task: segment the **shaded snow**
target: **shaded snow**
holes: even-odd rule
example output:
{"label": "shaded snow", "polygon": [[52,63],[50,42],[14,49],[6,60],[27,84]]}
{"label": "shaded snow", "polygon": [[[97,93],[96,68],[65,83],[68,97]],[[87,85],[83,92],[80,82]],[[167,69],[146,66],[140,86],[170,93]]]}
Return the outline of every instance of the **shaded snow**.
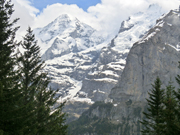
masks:
{"label": "shaded snow", "polygon": [[[129,52],[129,51],[133,44],[139,40],[146,32],[156,24],[156,20],[164,13],[158,5],[151,5],[147,11],[145,12],[140,12],[136,14],[131,16],[126,22],[125,20],[125,28],[127,28],[130,26],[134,26],[128,30],[121,32],[118,34],[114,41],[115,46],[114,48],[119,51],[123,53],[124,51]],[[163,24],[162,21],[160,26],[164,25]]]}

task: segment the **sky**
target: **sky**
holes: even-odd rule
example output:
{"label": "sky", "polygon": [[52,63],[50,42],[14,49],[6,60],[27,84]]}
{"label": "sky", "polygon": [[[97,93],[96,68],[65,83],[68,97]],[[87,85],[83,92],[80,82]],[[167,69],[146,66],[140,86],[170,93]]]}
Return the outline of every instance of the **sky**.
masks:
{"label": "sky", "polygon": [[93,6],[99,3],[101,3],[101,0],[31,0],[32,4],[32,6],[33,6],[40,10],[40,11],[44,10],[42,9],[47,7],[47,5],[57,4],[56,3],[66,4],[70,5],[71,4],[76,4],[80,9],[81,7],[84,11],[88,11],[86,10],[91,6]]}
{"label": "sky", "polygon": [[35,28],[44,27],[55,19],[59,16],[63,14],[67,14],[70,16],[78,18],[82,22],[83,22],[100,31],[105,34],[111,35],[112,37],[117,34],[120,28],[122,21],[127,20],[129,16],[138,12],[142,10],[142,12],[148,8],[150,4],[156,4],[160,5],[165,13],[172,9],[176,9],[179,8],[180,0],[11,0],[14,4],[14,9],[15,11],[12,18],[21,18],[17,25],[21,26],[17,36],[22,37],[26,33],[26,29],[30,26],[34,29]]}

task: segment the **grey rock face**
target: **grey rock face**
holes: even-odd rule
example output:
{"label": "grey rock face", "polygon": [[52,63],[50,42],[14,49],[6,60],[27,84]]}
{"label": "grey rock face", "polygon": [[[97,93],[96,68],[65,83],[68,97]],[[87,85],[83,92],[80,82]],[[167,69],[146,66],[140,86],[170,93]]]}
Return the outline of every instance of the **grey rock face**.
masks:
{"label": "grey rock face", "polygon": [[[123,39],[121,35],[127,32],[126,39],[130,44],[131,36],[129,39],[129,34],[131,34],[131,30],[137,26],[135,25],[125,25],[125,21],[121,26],[121,29],[119,34],[116,38],[112,40],[111,45],[102,49],[100,54],[99,61],[97,67],[98,71],[102,71],[97,73],[95,72],[89,74],[84,82],[82,87],[84,92],[85,90],[88,95],[95,95],[96,91],[92,94],[93,89],[98,87],[102,87],[106,90],[103,86],[107,87],[109,84],[98,85],[97,79],[107,78],[118,79],[114,76],[102,75],[109,70],[114,71],[117,73],[115,69],[119,68],[110,68],[113,64],[117,64],[121,60],[126,60],[126,64],[125,68],[123,72],[119,71],[119,79],[117,85],[111,91],[109,97],[110,97],[109,102],[111,102],[112,106],[108,108],[108,104],[99,104],[96,102],[85,112],[81,116],[78,120],[82,123],[81,119],[87,119],[89,123],[84,123],[85,131],[84,133],[77,133],[83,135],[84,135],[88,132],[90,135],[92,130],[88,130],[93,128],[94,133],[101,135],[101,133],[97,133],[102,126],[102,130],[105,122],[107,124],[109,123],[117,128],[111,130],[108,134],[115,135],[141,135],[140,130],[141,126],[139,121],[143,118],[142,112],[146,111],[147,105],[145,100],[148,96],[147,92],[151,87],[151,82],[152,84],[158,75],[162,81],[164,88],[168,83],[169,81],[173,81],[175,86],[177,86],[175,79],[175,75],[180,74],[178,67],[178,63],[180,56],[179,50],[180,34],[180,15],[179,11],[171,11],[166,15],[157,20],[156,25],[152,28],[152,26],[148,25],[151,29],[148,31],[142,31],[146,33],[138,33],[138,38],[145,34],[142,39],[135,43],[129,52],[131,45],[126,42],[119,42]],[[123,49],[121,50],[126,50],[125,52],[118,50],[118,47]],[[103,99],[102,93],[101,95],[98,95],[99,98]],[[127,59],[125,54],[129,53]],[[119,64],[118,66],[122,66],[122,70],[124,66]],[[77,129],[78,131],[79,126],[78,124]],[[101,121],[103,123],[97,123]],[[94,83],[93,79],[96,80]],[[92,83],[92,85],[87,85]]]}
{"label": "grey rock face", "polygon": [[[143,118],[142,113],[143,112],[146,105],[140,102],[133,103],[129,104],[127,102],[122,104],[116,104],[114,105],[111,103],[96,102],[96,103],[92,105],[89,109],[82,114],[76,123],[76,126],[73,122],[69,124],[71,128],[72,127],[71,131],[76,135],[86,135],[87,133],[91,134],[104,135],[102,134],[115,135],[140,135],[141,126],[139,120]],[[78,130],[81,129],[81,132]]]}
{"label": "grey rock face", "polygon": [[[112,89],[109,97],[114,100],[109,107],[109,103],[101,103],[101,104],[97,102],[91,106],[88,110],[84,112],[78,120],[85,119],[89,120],[88,123],[84,123],[87,131],[91,132],[91,127],[95,128],[93,129],[95,134],[99,128],[103,128],[104,123],[100,123],[101,126],[98,125],[100,120],[108,124],[114,124],[115,129],[111,129],[108,134],[121,135],[140,135],[141,126],[139,121],[143,118],[142,112],[147,111],[147,104],[145,98],[149,97],[147,93],[151,86],[151,82],[152,84],[158,75],[162,82],[164,88],[171,80],[177,88],[178,86],[175,80],[175,76],[180,73],[180,69],[178,69],[178,62],[180,58],[180,50],[179,46],[180,40],[180,16],[179,18],[180,12],[178,11],[170,11],[169,13],[157,21],[157,24],[151,29],[148,32],[143,38],[134,44],[129,53],[127,58],[126,65],[117,86]],[[110,57],[105,61],[103,60],[104,63],[111,61],[113,59]],[[78,126],[77,129],[75,127],[74,131],[78,132]],[[94,123],[99,126],[93,127]],[[99,135],[102,133],[96,133]],[[81,133],[83,135],[86,133]]]}
{"label": "grey rock face", "polygon": [[87,93],[89,98],[93,100],[94,101],[102,101],[106,99],[106,97],[107,99],[110,92],[111,88],[113,88],[117,82],[115,80],[114,82],[110,80],[109,79],[109,83],[108,80],[100,80],[94,79],[90,80],[86,79],[83,82],[83,87],[82,85],[81,91],[83,91]]}
{"label": "grey rock face", "polygon": [[[92,94],[94,90],[106,91],[109,95],[110,92],[110,88],[116,87],[116,83],[113,82],[120,80],[122,72],[126,63],[126,59],[131,47],[132,47],[133,43],[137,42],[141,37],[143,35],[148,32],[148,29],[153,27],[152,26],[156,23],[155,22],[162,14],[162,12],[158,5],[150,5],[146,12],[141,12],[137,13],[129,18],[128,20],[122,22],[121,25],[118,35],[113,39],[112,39],[110,44],[107,46],[102,48],[99,57],[96,68],[96,70],[93,70],[92,73],[89,73],[86,80],[84,81],[83,82],[82,88],[81,90],[86,92],[88,93],[91,91]],[[103,78],[108,79],[109,79],[109,81],[108,81],[101,86],[102,82],[96,80],[103,80]],[[96,101],[103,101],[104,97],[108,98],[102,94]],[[113,80],[113,81],[110,82],[110,80]],[[92,82],[94,82],[94,86],[93,84]],[[108,87],[109,90],[107,90]],[[87,84],[89,83],[90,85]]]}
{"label": "grey rock face", "polygon": [[88,109],[91,104],[89,104],[86,102],[75,102],[69,101],[71,102],[67,102],[63,110],[64,112],[68,112],[68,119],[65,121],[68,123],[79,118],[82,113]]}
{"label": "grey rock face", "polygon": [[[127,27],[125,27],[125,21],[123,21],[121,25],[121,27],[119,31],[119,33],[126,31],[130,29],[135,25],[133,24],[131,24]],[[131,19],[129,18],[127,21],[129,21]]]}
{"label": "grey rock face", "polygon": [[94,67],[93,71],[88,73],[85,79],[84,81],[83,79],[83,84],[81,90],[88,94],[88,98],[92,99],[94,101],[103,101],[108,98],[108,94],[109,95],[112,88],[116,85],[124,67],[125,66],[124,61],[122,62],[120,62],[120,58],[121,60],[123,59],[127,56],[123,55],[121,55],[110,47],[104,47],[101,51],[97,62],[97,66],[95,67]]}
{"label": "grey rock face", "polygon": [[164,85],[164,88],[166,84],[167,85],[170,80],[173,81],[175,86],[177,86],[175,79],[175,76],[180,73],[180,71],[178,68],[178,62],[180,58],[179,47],[180,39],[179,34],[180,36],[180,20],[178,11],[170,11],[166,16],[158,20],[156,25],[151,29],[146,36],[145,36],[138,42],[133,45],[127,58],[126,65],[118,84],[118,86],[111,91],[110,97],[116,101],[126,101],[130,99],[134,101],[144,101],[148,96],[148,91],[151,87],[151,82],[152,84],[158,75]]}

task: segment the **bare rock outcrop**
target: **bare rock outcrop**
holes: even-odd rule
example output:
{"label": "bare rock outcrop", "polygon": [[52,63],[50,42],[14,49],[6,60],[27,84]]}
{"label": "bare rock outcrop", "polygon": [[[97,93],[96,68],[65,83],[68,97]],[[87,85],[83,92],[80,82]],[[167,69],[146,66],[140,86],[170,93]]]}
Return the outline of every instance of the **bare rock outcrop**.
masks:
{"label": "bare rock outcrop", "polygon": [[135,43],[131,49],[127,59],[125,68],[119,81],[118,86],[112,89],[110,96],[115,101],[126,101],[130,99],[134,101],[144,101],[148,96],[148,91],[151,87],[151,83],[153,83],[156,77],[159,76],[162,82],[164,87],[168,84],[169,81],[172,81],[176,87],[178,86],[175,80],[175,75],[180,74],[180,70],[178,68],[178,62],[180,59],[179,44],[180,46],[180,16],[179,18],[180,12],[178,11],[174,11],[172,10],[166,15],[158,20],[155,26],[151,29],[149,31],[141,40]]}

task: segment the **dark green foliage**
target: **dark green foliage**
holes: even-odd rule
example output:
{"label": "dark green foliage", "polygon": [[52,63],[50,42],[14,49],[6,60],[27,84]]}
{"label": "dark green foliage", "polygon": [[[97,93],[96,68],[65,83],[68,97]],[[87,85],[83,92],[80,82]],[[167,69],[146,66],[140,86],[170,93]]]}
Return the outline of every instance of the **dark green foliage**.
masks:
{"label": "dark green foliage", "polygon": [[177,117],[176,114],[175,107],[176,109],[176,102],[175,97],[173,93],[175,92],[175,87],[172,86],[172,82],[169,82],[169,84],[166,88],[166,92],[165,96],[164,101],[165,108],[163,112],[165,113],[163,113],[164,115],[164,123],[163,128],[164,126],[163,131],[164,135],[176,135],[180,133],[179,130],[178,125],[176,117]]}
{"label": "dark green foliage", "polygon": [[32,33],[31,29],[29,28],[25,37],[24,36],[24,41],[22,45],[22,46],[24,50],[24,54],[20,54],[22,55],[18,58],[19,63],[18,63],[20,71],[21,71],[21,86],[23,97],[23,105],[26,106],[26,107],[22,113],[22,116],[26,117],[26,119],[27,120],[23,121],[24,128],[23,133],[26,134],[34,134],[38,131],[37,128],[37,120],[35,116],[37,112],[35,111],[37,111],[36,107],[37,103],[35,100],[36,95],[40,89],[41,83],[42,83],[41,78],[46,77],[41,74],[41,71],[43,67],[43,61],[42,63],[40,59],[39,52],[40,48],[37,46],[34,35]]}
{"label": "dark green foliage", "polygon": [[159,78],[160,77],[157,77],[154,83],[153,85],[152,83],[152,88],[149,93],[149,98],[147,100],[148,104],[147,113],[146,112],[142,113],[145,115],[145,119],[141,121],[141,123],[143,126],[143,127],[142,131],[141,131],[143,135],[162,135],[163,123],[163,111],[164,107],[163,103],[164,99],[164,91],[161,87],[161,82]]}
{"label": "dark green foliage", "polygon": [[2,0],[0,0],[0,62],[1,60],[0,69],[0,134],[20,134],[21,124],[21,115],[20,117],[21,107],[20,105],[21,101],[21,92],[19,89],[19,79],[18,74],[19,74],[18,70],[15,70],[16,63],[15,58],[13,54],[17,45],[16,45],[14,41],[16,31],[17,31],[18,27],[13,27],[14,25],[18,20],[18,19],[13,20],[11,23],[10,18],[13,12],[13,6],[10,1]]}
{"label": "dark green foliage", "polygon": [[62,109],[64,105],[64,103],[56,106],[58,107],[53,108],[57,100],[55,97],[56,92],[47,87],[50,81],[50,78],[48,78],[47,73],[43,73],[44,63],[41,59],[40,54],[40,49],[35,40],[35,38],[33,32],[30,27],[28,29],[22,45],[24,49],[24,53],[19,57],[19,67],[21,71],[21,78],[23,98],[24,98],[23,102],[26,107],[27,107],[25,111],[24,112],[23,116],[27,116],[26,120],[24,123],[25,127],[23,131],[25,133],[23,134],[42,135],[59,135],[57,134],[65,135],[66,133],[67,125],[65,125],[65,114],[62,113]]}
{"label": "dark green foliage", "polygon": [[18,20],[18,18],[11,22],[10,18],[13,12],[13,6],[10,1],[0,0],[0,62],[1,60],[0,69],[0,135],[59,135],[65,135],[66,133],[67,125],[65,125],[65,118],[66,114],[62,113],[62,109],[64,105],[64,103],[54,106],[58,98],[54,98],[56,92],[48,88],[50,80],[47,76],[47,74],[42,72],[44,67],[44,63],[41,59],[40,54],[40,49],[36,42],[33,34],[31,29],[29,28],[25,37],[22,45],[24,49],[24,54],[18,53],[17,55],[15,52],[17,45],[14,41],[16,30],[17,32],[18,27],[13,27]]}
{"label": "dark green foliage", "polygon": [[[175,109],[174,108],[177,118],[177,124],[179,131],[178,129],[178,134],[180,134],[180,88],[178,88],[177,91],[172,91],[175,93],[173,93],[175,97],[177,102],[176,101],[177,105]],[[177,75],[176,80],[180,87],[180,75]],[[180,61],[179,63],[179,69],[180,67]]]}
{"label": "dark green foliage", "polygon": [[[179,88],[178,91],[175,91],[175,87],[172,84],[172,82],[169,82],[168,86],[166,87],[166,91],[164,95],[164,91],[161,88],[161,83],[159,79],[160,78],[157,78],[153,87],[152,91],[151,91],[149,99],[147,99],[148,103],[148,108],[147,113],[143,113],[145,114],[145,119],[140,123],[142,123],[144,128],[143,127],[142,133],[145,134],[149,134],[151,133],[159,135],[175,135],[180,134],[180,120],[179,122],[180,116],[180,108],[179,106],[180,100]],[[176,78],[178,83],[179,83],[180,76],[179,76]],[[157,118],[158,115],[158,120]]]}

